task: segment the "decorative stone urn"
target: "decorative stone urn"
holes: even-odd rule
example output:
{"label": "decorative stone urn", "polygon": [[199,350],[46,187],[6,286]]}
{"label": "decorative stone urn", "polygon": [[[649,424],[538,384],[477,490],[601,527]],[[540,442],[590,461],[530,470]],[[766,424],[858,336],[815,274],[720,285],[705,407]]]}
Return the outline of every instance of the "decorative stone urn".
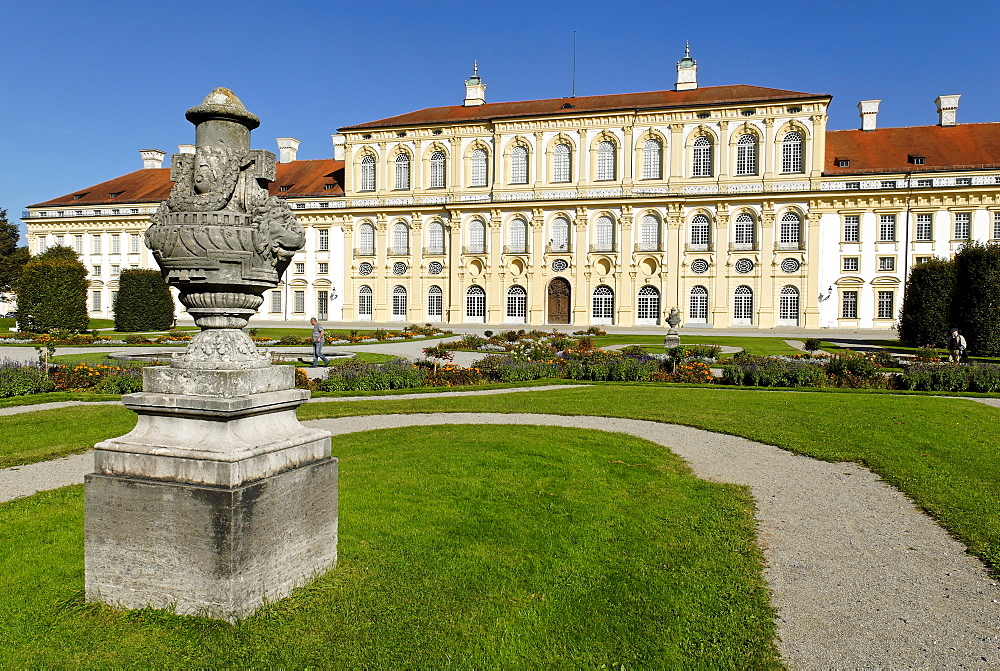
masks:
{"label": "decorative stone urn", "polygon": [[175,186],[154,217],[145,238],[168,283],[179,290],[180,300],[202,330],[170,365],[143,369],[143,392],[123,396],[123,405],[139,414],[136,428],[126,435],[95,445],[95,472],[85,478],[85,577],[87,598],[129,608],[150,606],[229,620],[247,616],[263,604],[282,597],[334,564],[337,556],[338,493],[337,460],[331,456],[329,433],[299,424],[294,411],[310,394],[294,387],[294,367],[272,365],[241,329],[260,305],[264,291],[276,287],[294,252],[305,244],[303,230],[284,202],[269,195],[266,186],[275,177],[275,157],[270,152],[250,149],[250,131],[260,124],[229,89],[217,88],[186,116],[196,127],[195,154],[174,154],[170,173]]}
{"label": "decorative stone urn", "polygon": [[681,321],[678,310],[674,307],[670,311],[669,315],[666,320],[669,328],[664,340],[664,344],[667,349],[669,349],[680,345],[680,337],[676,329]]}

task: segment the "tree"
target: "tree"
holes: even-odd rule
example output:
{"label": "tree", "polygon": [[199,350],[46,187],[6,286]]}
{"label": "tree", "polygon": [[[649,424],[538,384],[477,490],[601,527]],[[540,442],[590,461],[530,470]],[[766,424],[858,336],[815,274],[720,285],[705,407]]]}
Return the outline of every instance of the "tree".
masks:
{"label": "tree", "polygon": [[16,224],[7,221],[7,209],[0,209],[0,293],[12,291],[17,284],[17,280],[25,263],[29,260],[30,255],[27,247],[18,247],[19,232]]}
{"label": "tree", "polygon": [[29,260],[24,266],[15,288],[18,296],[18,323],[21,330],[36,332],[48,332],[53,330],[86,331],[89,326],[86,301],[88,285],[86,269],[71,248],[56,246]]}
{"label": "tree", "polygon": [[969,351],[980,356],[994,356],[1000,354],[1000,245],[994,243],[986,244],[973,242],[964,246],[955,256],[955,288],[952,313],[954,325],[958,327],[967,340]]}
{"label": "tree", "polygon": [[128,269],[122,271],[119,277],[119,287],[113,306],[116,330],[122,332],[168,330],[174,323],[174,301],[169,289],[160,272],[156,270],[146,269]]}
{"label": "tree", "polygon": [[952,325],[952,308],[955,286],[955,262],[949,260],[933,259],[928,262],[916,265],[912,269],[906,284],[905,296],[900,314],[898,329],[899,338],[906,345],[915,347],[934,346],[942,346],[946,344],[949,330]]}

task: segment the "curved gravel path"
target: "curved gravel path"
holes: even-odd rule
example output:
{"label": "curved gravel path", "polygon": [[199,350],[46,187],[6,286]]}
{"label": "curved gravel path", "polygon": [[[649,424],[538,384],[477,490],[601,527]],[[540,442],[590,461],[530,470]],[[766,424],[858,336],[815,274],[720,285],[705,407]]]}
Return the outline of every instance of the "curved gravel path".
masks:
{"label": "curved gravel path", "polygon": [[937,667],[982,668],[1000,666],[1000,590],[980,562],[896,490],[881,482],[873,473],[855,464],[822,462],[748,440],[675,425],[605,417],[475,413],[440,413],[436,414],[390,415],[314,420],[308,424],[340,434],[405,426],[451,424],[504,424],[549,425],[626,433],[666,446],[685,459],[700,478],[750,486],[757,503],[758,537],[767,563],[765,574],[778,615],[779,648],[786,664],[793,668],[872,668]]}

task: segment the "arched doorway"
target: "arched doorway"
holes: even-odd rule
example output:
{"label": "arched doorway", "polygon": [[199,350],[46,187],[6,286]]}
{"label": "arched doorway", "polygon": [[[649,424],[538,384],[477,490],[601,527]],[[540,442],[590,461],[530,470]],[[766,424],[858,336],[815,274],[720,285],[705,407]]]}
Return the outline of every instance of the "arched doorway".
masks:
{"label": "arched doorway", "polygon": [[549,282],[547,294],[548,298],[548,323],[557,324],[570,324],[570,306],[571,290],[569,282],[565,278],[558,277]]}

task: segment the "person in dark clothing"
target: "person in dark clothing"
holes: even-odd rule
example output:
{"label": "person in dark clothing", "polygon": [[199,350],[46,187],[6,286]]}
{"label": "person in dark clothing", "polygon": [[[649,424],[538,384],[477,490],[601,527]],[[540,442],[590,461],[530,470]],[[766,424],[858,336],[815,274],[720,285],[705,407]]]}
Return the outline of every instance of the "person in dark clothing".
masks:
{"label": "person in dark clothing", "polygon": [[959,332],[958,328],[952,328],[948,339],[949,361],[952,363],[959,363],[962,356],[967,348],[967,344],[965,338]]}

